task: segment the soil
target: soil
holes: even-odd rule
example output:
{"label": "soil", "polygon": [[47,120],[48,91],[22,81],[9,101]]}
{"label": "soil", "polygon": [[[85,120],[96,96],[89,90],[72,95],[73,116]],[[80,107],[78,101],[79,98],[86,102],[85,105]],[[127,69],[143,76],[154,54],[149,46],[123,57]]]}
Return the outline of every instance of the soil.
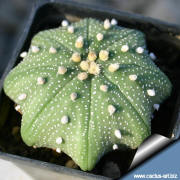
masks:
{"label": "soil", "polygon": [[[176,119],[174,119],[174,111],[178,95],[180,88],[180,82],[178,78],[180,77],[180,48],[178,40],[171,34],[161,32],[155,33],[145,27],[140,28],[145,30],[147,41],[147,45],[150,52],[154,52],[158,59],[155,62],[160,69],[168,76],[173,85],[172,95],[161,105],[159,111],[154,112],[154,117],[152,120],[152,134],[157,133],[163,135],[167,137],[171,137],[172,135],[173,124],[175,123]],[[20,113],[16,112],[14,109],[14,103],[11,101],[2,93],[2,97],[1,102],[0,111],[5,122],[0,132],[0,151],[8,153],[48,162],[64,166],[72,167],[78,169],[80,168],[72,162],[70,157],[69,157],[63,153],[57,153],[51,149],[43,148],[38,148],[28,147],[22,140],[20,133],[21,117]],[[121,175],[127,172],[128,168],[130,165],[136,150],[129,150],[123,151],[116,151],[109,153],[102,158],[91,173],[96,174],[102,175],[113,178],[117,178]],[[56,27],[60,25],[61,19],[65,19],[62,15],[56,14],[43,19],[41,23],[37,23],[39,19],[40,14],[38,14],[32,26],[31,27],[29,35],[22,50],[23,51],[28,49],[32,36],[41,30]],[[18,58],[16,64],[21,60]],[[122,25],[123,23],[119,24]]]}

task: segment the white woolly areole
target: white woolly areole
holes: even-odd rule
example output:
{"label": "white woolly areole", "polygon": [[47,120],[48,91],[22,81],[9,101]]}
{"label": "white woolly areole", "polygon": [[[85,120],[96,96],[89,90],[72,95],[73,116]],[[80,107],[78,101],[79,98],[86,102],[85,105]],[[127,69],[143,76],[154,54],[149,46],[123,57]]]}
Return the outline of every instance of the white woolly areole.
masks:
{"label": "white woolly areole", "polygon": [[138,47],[137,49],[136,47],[136,52],[140,54],[142,54],[144,52],[144,48],[140,47]]}
{"label": "white woolly areole", "polygon": [[100,60],[104,61],[108,60],[109,56],[109,51],[105,50],[102,50],[99,52],[99,56]]}
{"label": "white woolly areole", "polygon": [[111,23],[110,23],[109,19],[105,19],[104,24],[104,29],[106,29],[106,30],[110,28],[111,27]]}
{"label": "white woolly areole", "polygon": [[154,109],[158,111],[160,107],[160,105],[159,104],[155,104],[153,105]]}
{"label": "white woolly areole", "polygon": [[56,148],[56,151],[57,153],[61,153],[61,149],[60,148]]}
{"label": "white woolly areole", "polygon": [[129,75],[129,79],[132,81],[135,81],[137,79],[137,75],[133,74],[134,75]]}
{"label": "white woolly areole", "polygon": [[108,111],[110,115],[113,115],[115,113],[116,109],[113,105],[108,105]]}
{"label": "white woolly areole", "polygon": [[153,89],[148,89],[147,92],[149,96],[155,96],[155,90]]}
{"label": "white woolly areole", "polygon": [[74,52],[72,55],[71,60],[74,62],[80,62],[81,60],[81,56],[78,52]]}
{"label": "white woolly areole", "polygon": [[113,18],[111,21],[111,25],[117,25],[118,24],[117,20]]}
{"label": "white woolly areole", "polygon": [[156,56],[152,51],[149,55],[152,60],[155,60],[156,58]]}
{"label": "white woolly areole", "polygon": [[118,145],[116,144],[113,145],[113,150],[117,150],[118,149]]}
{"label": "white woolly areole", "polygon": [[39,50],[40,50],[38,46],[31,46],[32,52],[35,53],[39,52]]}
{"label": "white woolly areole", "polygon": [[23,93],[19,95],[18,98],[19,100],[23,100],[26,99],[27,95],[24,93]]}
{"label": "white woolly areole", "polygon": [[15,108],[16,111],[19,111],[20,109],[20,105],[16,105]]}
{"label": "white woolly areole", "polygon": [[122,136],[120,130],[116,129],[114,132],[115,136],[119,139],[121,139]]}
{"label": "white woolly areole", "polygon": [[43,85],[45,83],[45,79],[42,77],[38,77],[37,80],[37,84],[39,85]]}
{"label": "white woolly areole", "polygon": [[74,93],[71,93],[70,97],[72,101],[75,101],[77,98],[77,93],[73,92]]}
{"label": "white woolly areole", "polygon": [[69,120],[68,115],[67,117],[66,115],[61,118],[61,123],[63,124],[67,124]]}
{"label": "white woolly areole", "polygon": [[123,45],[121,48],[122,53],[123,52],[127,52],[129,50],[129,46],[127,45]]}
{"label": "white woolly areole", "polygon": [[110,64],[108,68],[108,69],[110,72],[114,72],[118,70],[119,68],[119,64],[117,63],[113,63],[115,64]]}
{"label": "white woolly areole", "polygon": [[62,137],[58,137],[56,140],[57,145],[58,144],[62,144],[63,140]]}
{"label": "white woolly areole", "polygon": [[53,54],[57,53],[57,52],[56,48],[52,47],[50,47],[49,52],[49,53]]}
{"label": "white woolly areole", "polygon": [[88,60],[93,61],[95,61],[97,57],[96,53],[92,51],[91,50],[88,54]]}
{"label": "white woolly areole", "polygon": [[27,52],[25,51],[21,53],[20,56],[21,58],[25,58],[27,56]]}
{"label": "white woolly areole", "polygon": [[100,74],[100,68],[99,64],[98,64],[94,62],[90,62],[90,65],[88,71],[91,75],[92,74],[96,75]]}
{"label": "white woolly areole", "polygon": [[61,24],[63,27],[67,27],[69,24],[67,20],[63,20],[61,23]]}
{"label": "white woolly areole", "polygon": [[68,26],[68,32],[72,34],[73,32],[74,34],[74,27],[72,26]]}
{"label": "white woolly areole", "polygon": [[62,74],[65,74],[67,72],[67,68],[63,67],[65,66],[62,66],[58,67],[58,74],[64,75]]}
{"label": "white woolly areole", "polygon": [[78,74],[78,79],[82,81],[83,80],[87,79],[88,78],[88,74],[86,72],[82,72]]}
{"label": "white woolly areole", "polygon": [[104,92],[107,92],[108,90],[108,86],[103,84],[103,85],[100,86],[100,90]]}
{"label": "white woolly areole", "polygon": [[79,36],[76,41],[75,43],[75,47],[78,48],[82,48],[84,43],[83,37],[81,36]]}
{"label": "white woolly areole", "polygon": [[81,61],[80,66],[82,70],[87,71],[89,68],[89,62],[87,61]]}
{"label": "white woolly areole", "polygon": [[104,36],[102,33],[98,33],[96,36],[97,40],[99,41],[103,40]]}

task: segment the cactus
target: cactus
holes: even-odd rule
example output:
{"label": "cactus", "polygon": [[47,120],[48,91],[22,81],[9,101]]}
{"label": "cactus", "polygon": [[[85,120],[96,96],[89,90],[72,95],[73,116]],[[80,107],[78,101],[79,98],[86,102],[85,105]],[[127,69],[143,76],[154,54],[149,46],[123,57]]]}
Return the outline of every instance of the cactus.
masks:
{"label": "cactus", "polygon": [[171,94],[171,84],[166,76],[153,62],[146,48],[145,38],[143,33],[137,30],[117,26],[117,21],[113,19],[111,22],[107,19],[103,22],[88,18],[71,24],[64,20],[61,27],[56,28],[39,32],[32,40],[29,51],[21,54],[22,60],[9,74],[6,78],[4,84],[4,90],[6,94],[18,104],[16,110],[22,111],[22,117],[21,134],[24,141],[28,146],[45,147],[55,149],[59,153],[62,151],[69,155],[80,167],[83,170],[91,170],[102,156],[106,153],[113,150],[124,148],[137,148],[143,141],[147,137],[151,134],[151,116],[155,108],[158,108],[160,103]]}

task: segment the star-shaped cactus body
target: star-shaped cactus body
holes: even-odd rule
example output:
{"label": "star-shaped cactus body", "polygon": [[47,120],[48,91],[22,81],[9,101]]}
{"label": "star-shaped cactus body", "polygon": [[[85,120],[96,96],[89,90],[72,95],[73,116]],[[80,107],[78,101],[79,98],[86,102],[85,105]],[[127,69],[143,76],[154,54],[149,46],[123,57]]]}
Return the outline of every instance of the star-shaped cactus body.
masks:
{"label": "star-shaped cactus body", "polygon": [[150,58],[147,50],[143,33],[137,30],[120,27],[108,20],[101,22],[97,20],[89,18],[77,22],[70,25],[64,22],[61,27],[40,32],[33,38],[29,51],[21,54],[24,59],[9,74],[6,78],[4,84],[5,93],[18,104],[18,108],[22,113],[22,121],[21,134],[24,141],[28,146],[46,147],[54,149],[58,152],[62,151],[69,155],[80,166],[82,170],[91,170],[102,156],[106,153],[114,149],[120,149],[124,147],[137,148],[146,137],[150,135],[151,131],[150,119],[154,110],[153,106],[161,103],[171,93],[171,84],[165,74],[159,70]]}

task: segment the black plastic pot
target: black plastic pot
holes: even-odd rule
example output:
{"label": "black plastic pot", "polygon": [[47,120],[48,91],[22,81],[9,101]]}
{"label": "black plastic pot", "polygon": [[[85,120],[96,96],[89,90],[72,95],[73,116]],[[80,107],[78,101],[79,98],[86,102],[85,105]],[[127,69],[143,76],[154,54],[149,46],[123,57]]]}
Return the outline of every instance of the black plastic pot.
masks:
{"label": "black plastic pot", "polygon": [[[0,128],[3,127],[0,133],[0,160],[3,159],[15,163],[18,168],[27,167],[23,169],[28,173],[31,174],[34,169],[39,169],[34,177],[40,179],[43,173],[43,179],[48,179],[50,172],[53,177],[64,177],[68,176],[69,179],[75,177],[81,179],[108,179],[105,177],[117,178],[121,175],[127,173],[128,169],[134,167],[171,142],[169,138],[178,139],[180,134],[180,62],[180,41],[177,36],[180,35],[180,28],[179,26],[166,23],[156,20],[138,15],[127,13],[105,8],[100,8],[72,2],[65,0],[44,0],[36,3],[33,8],[25,27],[24,32],[19,38],[19,42],[15,48],[13,55],[6,69],[0,82],[0,111],[1,117],[0,124]],[[45,160],[44,156],[35,158],[34,154],[41,156],[41,150],[31,148],[24,145],[20,137],[13,138],[11,134],[14,134],[8,126],[20,126],[20,121],[21,117],[14,109],[13,102],[8,99],[5,95],[2,88],[4,79],[10,70],[22,60],[19,57],[20,52],[28,50],[32,37],[38,32],[45,29],[54,28],[60,26],[62,20],[67,19],[72,22],[84,17],[92,17],[103,20],[106,18],[116,18],[119,25],[140,30],[146,34],[147,45],[149,50],[155,53],[158,59],[155,63],[159,66],[161,70],[165,72],[173,84],[173,90],[171,95],[161,106],[159,111],[154,113],[154,117],[152,120],[152,136],[146,140],[144,144],[137,151],[116,152],[105,155],[100,161],[92,172],[87,173],[77,170],[73,170],[65,167],[43,162]],[[104,172],[109,166],[109,161],[116,171],[112,174],[108,174]],[[142,148],[147,147],[149,151],[145,154],[141,153]],[[11,148],[3,143],[7,141],[13,147]],[[18,145],[23,146],[24,150],[18,150]],[[152,142],[158,142],[155,147],[151,146]],[[64,160],[67,158],[64,154],[61,158]],[[22,158],[22,156],[28,157],[33,159]],[[34,159],[42,160],[41,161],[33,160]],[[12,138],[12,142],[8,140]],[[17,154],[15,156],[9,154]],[[48,150],[47,153],[51,153]]]}

